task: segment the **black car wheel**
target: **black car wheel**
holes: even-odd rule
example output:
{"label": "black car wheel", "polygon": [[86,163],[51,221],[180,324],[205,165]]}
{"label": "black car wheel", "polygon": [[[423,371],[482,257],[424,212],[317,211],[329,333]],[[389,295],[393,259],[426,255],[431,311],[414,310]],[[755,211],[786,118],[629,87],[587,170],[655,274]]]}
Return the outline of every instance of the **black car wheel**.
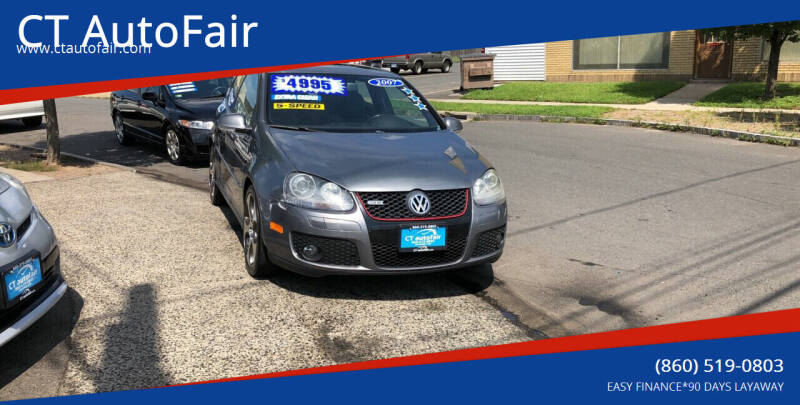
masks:
{"label": "black car wheel", "polygon": [[132,143],[131,136],[127,134],[127,132],[124,127],[121,116],[118,112],[114,114],[114,120],[115,134],[117,139],[120,144],[125,145]]}
{"label": "black car wheel", "polygon": [[443,73],[447,73],[449,72],[452,65],[451,61],[447,60],[443,62],[443,64],[441,70]]}
{"label": "black car wheel", "polygon": [[421,61],[417,61],[414,65],[412,69],[412,73],[416,75],[418,75],[422,73],[423,71],[423,62]]}
{"label": "black car wheel", "polygon": [[275,267],[268,259],[260,234],[260,211],[257,197],[253,188],[249,186],[245,195],[243,221],[243,243],[246,268],[251,277],[258,278],[264,277],[273,273]]}
{"label": "black car wheel", "polygon": [[180,139],[176,131],[171,128],[167,128],[165,135],[165,144],[167,156],[171,163],[178,165],[183,164],[184,160],[183,155],[181,151]]}
{"label": "black car wheel", "polygon": [[400,72],[400,68],[390,68],[390,70],[391,72],[396,74]]}
{"label": "black car wheel", "polygon": [[213,145],[210,154],[209,161],[209,195],[212,205],[219,206],[223,205],[224,199],[219,190],[216,180],[217,180],[216,165],[214,162],[214,158]]}
{"label": "black car wheel", "polygon": [[42,122],[43,121],[42,116],[36,116],[34,117],[30,117],[22,118],[22,122],[25,127],[31,128],[35,128],[41,126]]}

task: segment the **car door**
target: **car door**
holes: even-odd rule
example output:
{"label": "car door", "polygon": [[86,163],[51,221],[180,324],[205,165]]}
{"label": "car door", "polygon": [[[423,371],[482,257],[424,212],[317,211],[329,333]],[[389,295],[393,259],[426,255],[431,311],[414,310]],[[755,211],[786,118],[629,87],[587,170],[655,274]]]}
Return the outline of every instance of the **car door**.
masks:
{"label": "car door", "polygon": [[115,97],[115,107],[122,119],[124,125],[138,135],[140,134],[139,126],[137,121],[139,109],[139,102],[140,100],[139,89],[131,89],[112,93],[112,97]]}
{"label": "car door", "polygon": [[[226,138],[230,135],[226,131],[217,126],[213,133],[211,146],[218,164],[217,179],[218,186],[227,198],[232,198],[233,190],[229,189],[229,181],[232,173],[230,160],[231,155],[227,150]],[[218,111],[218,116],[224,114],[231,113],[233,107],[236,102],[238,94],[245,76],[238,76],[233,81]]]}
{"label": "car door", "polygon": [[[163,91],[163,86],[155,86],[153,87],[143,88],[141,92],[141,100],[139,106],[139,124],[142,131],[146,137],[154,141],[163,141],[164,134],[163,131],[163,124],[166,117],[166,104],[165,99],[166,95]],[[154,93],[156,97],[156,101],[144,99],[144,93]]]}
{"label": "car door", "polygon": [[[231,191],[229,196],[234,209],[241,215],[243,204],[242,200],[244,192],[243,187],[247,170],[252,159],[250,146],[253,141],[254,131],[222,131],[223,136],[222,143],[222,155],[225,162],[224,166],[227,171],[226,188]],[[254,74],[245,76],[229,112],[240,114],[244,117],[245,125],[252,129],[255,125],[254,121],[257,105],[260,75]]]}

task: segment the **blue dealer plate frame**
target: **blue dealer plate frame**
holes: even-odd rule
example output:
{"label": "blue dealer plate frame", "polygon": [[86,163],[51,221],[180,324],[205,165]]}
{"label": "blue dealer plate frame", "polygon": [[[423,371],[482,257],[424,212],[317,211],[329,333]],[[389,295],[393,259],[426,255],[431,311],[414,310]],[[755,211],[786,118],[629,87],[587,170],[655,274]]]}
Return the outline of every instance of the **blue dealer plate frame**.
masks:
{"label": "blue dealer plate frame", "polygon": [[411,227],[401,229],[400,238],[400,252],[426,252],[430,251],[443,250],[447,249],[446,241],[447,231],[447,227],[432,225],[416,225]]}
{"label": "blue dealer plate frame", "polygon": [[3,275],[3,282],[6,295],[6,301],[11,302],[30,291],[40,284],[43,280],[43,275],[41,267],[41,261],[38,256],[34,256],[15,264],[11,269]]}

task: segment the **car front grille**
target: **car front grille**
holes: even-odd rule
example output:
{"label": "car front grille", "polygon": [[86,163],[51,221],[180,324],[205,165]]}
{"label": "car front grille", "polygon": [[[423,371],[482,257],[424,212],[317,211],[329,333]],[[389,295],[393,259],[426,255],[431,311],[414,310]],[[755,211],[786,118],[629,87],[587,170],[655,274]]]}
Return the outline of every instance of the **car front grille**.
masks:
{"label": "car front grille", "polygon": [[[409,192],[362,192],[357,194],[365,210],[372,219],[379,220],[426,220],[459,217],[467,211],[469,189],[454,189],[451,190],[424,191],[429,198],[431,207],[429,213],[424,216],[417,216],[410,211],[406,203],[406,198]],[[382,205],[370,205],[370,201],[381,201]]]}
{"label": "car front grille", "polygon": [[20,239],[27,231],[30,227],[31,223],[31,215],[29,215],[20,225],[17,229],[16,231],[16,235],[17,239]]}
{"label": "car front grille", "polygon": [[397,244],[372,244],[372,250],[373,256],[376,266],[383,268],[399,268],[429,266],[446,264],[458,261],[462,257],[466,243],[466,239],[449,240],[447,250],[434,251],[428,252],[399,252]]}
{"label": "car front grille", "polygon": [[351,241],[333,238],[318,237],[300,233],[292,232],[292,246],[295,252],[302,258],[303,247],[309,244],[315,245],[319,250],[321,257],[316,263],[333,265],[350,266],[356,266],[360,265],[360,261],[356,245]]}
{"label": "car front grille", "polygon": [[487,255],[496,252],[502,247],[505,235],[505,226],[484,232],[479,235],[477,243],[472,253],[472,257],[478,257]]}

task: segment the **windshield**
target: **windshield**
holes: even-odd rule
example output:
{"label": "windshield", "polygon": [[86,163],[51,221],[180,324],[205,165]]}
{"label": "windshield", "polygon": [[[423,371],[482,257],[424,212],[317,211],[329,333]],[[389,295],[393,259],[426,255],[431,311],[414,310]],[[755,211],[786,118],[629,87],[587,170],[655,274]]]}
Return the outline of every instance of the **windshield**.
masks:
{"label": "windshield", "polygon": [[267,105],[268,119],[269,125],[305,129],[342,132],[416,132],[438,130],[440,126],[429,107],[404,81],[397,79],[350,75],[296,74],[274,74],[269,77],[269,97]]}
{"label": "windshield", "polygon": [[200,81],[176,83],[167,85],[168,89],[174,98],[179,99],[191,99],[208,98],[223,97],[226,93],[232,81],[232,77],[215,79]]}

